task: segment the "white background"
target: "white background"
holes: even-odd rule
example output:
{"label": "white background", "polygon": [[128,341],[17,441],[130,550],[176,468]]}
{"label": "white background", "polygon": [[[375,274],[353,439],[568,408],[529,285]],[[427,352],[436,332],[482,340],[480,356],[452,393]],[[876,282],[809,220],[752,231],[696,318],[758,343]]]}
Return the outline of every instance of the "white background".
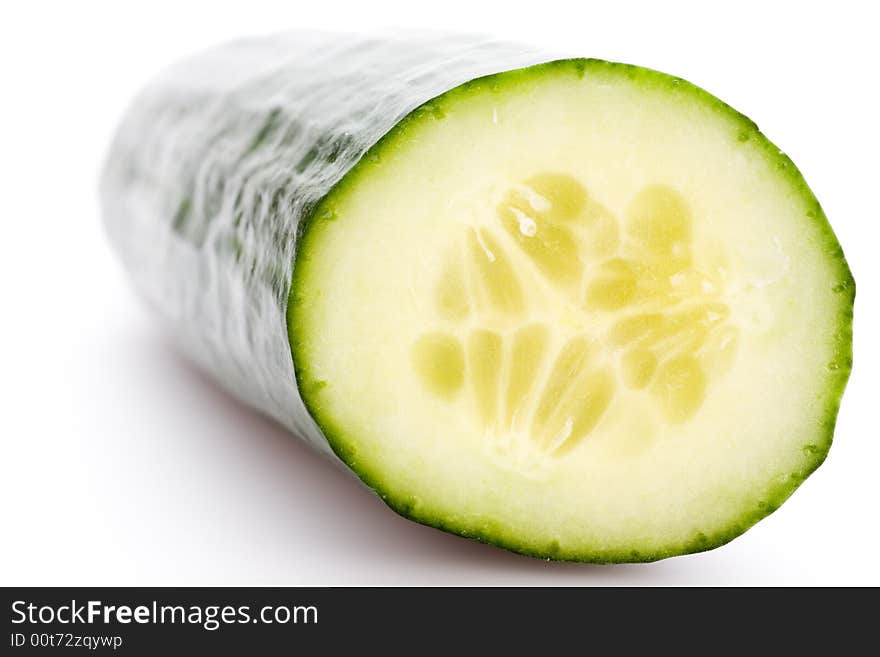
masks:
{"label": "white background", "polygon": [[[380,2],[175,2],[112,2],[4,3],[0,13],[0,331],[0,433],[3,451],[0,466],[0,584],[579,584],[880,584],[878,389],[880,321],[880,163],[877,24],[871,3],[821,3],[529,2]],[[544,563],[403,521],[352,478],[222,392],[178,357],[132,294],[103,236],[96,199],[96,172],[117,119],[134,92],[159,68],[183,54],[227,39],[293,27],[355,30],[390,26],[451,28],[570,48],[587,56],[637,63],[685,77],[745,112],[798,164],[829,216],[857,279],[855,364],[830,457],[781,509],[734,542],[712,552],[643,565],[603,566]]]}

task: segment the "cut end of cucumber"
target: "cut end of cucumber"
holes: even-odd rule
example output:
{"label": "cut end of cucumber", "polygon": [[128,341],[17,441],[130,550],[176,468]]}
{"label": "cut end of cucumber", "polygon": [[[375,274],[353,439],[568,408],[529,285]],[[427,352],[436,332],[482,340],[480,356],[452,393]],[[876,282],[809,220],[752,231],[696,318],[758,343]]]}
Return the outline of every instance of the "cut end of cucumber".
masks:
{"label": "cut end of cucumber", "polygon": [[318,208],[302,240],[296,261],[289,313],[291,345],[303,399],[338,455],[396,510],[418,521],[536,556],[587,561],[643,561],[711,548],[730,540],[778,506],[825,457],[849,366],[853,282],[828,223],[793,164],[745,118],[697,87],[654,71],[590,60],[555,62],[477,80],[448,92],[413,112],[375,147]]}

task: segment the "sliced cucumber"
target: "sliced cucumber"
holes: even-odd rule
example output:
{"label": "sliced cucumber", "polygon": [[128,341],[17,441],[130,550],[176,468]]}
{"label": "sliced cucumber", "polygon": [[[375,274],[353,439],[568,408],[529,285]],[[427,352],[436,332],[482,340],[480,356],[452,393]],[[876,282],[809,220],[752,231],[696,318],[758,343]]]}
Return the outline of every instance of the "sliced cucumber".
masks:
{"label": "sliced cucumber", "polygon": [[118,136],[105,176],[104,199],[109,230],[144,294],[173,326],[189,354],[239,395],[316,445],[331,450],[398,512],[417,521],[539,557],[599,562],[651,560],[720,546],[775,509],[825,457],[851,362],[852,276],[821,209],[792,162],[741,115],[690,83],[651,70],[594,60],[560,60],[476,78],[544,59],[530,50],[457,38],[377,41],[312,36],[248,42],[199,57],[166,76],[135,105]]}

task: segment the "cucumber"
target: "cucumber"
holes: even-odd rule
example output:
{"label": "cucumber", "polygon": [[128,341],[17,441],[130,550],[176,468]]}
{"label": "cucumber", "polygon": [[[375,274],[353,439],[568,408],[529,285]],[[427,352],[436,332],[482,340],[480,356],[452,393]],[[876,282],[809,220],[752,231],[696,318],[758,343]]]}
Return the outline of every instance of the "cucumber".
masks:
{"label": "cucumber", "polygon": [[419,522],[536,557],[593,562],[648,561],[719,547],[777,508],[826,457],[850,366],[854,280],[825,215],[794,164],[745,117],[690,82],[645,68],[590,59],[559,59],[526,47],[464,36],[416,35],[369,37],[299,33],[236,42],[193,57],[164,72],[135,100],[117,132],[103,173],[101,192],[106,229],[132,280],[189,357],[236,395],[351,469],[397,513]]}

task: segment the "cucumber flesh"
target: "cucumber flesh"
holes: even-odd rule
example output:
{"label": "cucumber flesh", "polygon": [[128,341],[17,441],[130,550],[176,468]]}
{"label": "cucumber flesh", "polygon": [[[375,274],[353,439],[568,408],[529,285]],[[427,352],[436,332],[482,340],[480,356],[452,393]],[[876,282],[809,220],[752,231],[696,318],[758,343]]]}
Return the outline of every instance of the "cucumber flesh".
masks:
{"label": "cucumber flesh", "polygon": [[739,533],[780,503],[824,455],[847,361],[850,278],[835,240],[791,163],[747,121],[689,85],[658,73],[600,62],[564,61],[480,80],[445,94],[392,133],[321,206],[308,231],[296,265],[290,330],[305,401],[343,458],[399,510],[419,520],[543,557],[600,561],[648,560],[714,546]]}
{"label": "cucumber flesh", "polygon": [[742,115],[682,79],[633,66],[583,59],[554,60],[531,49],[461,37],[424,36],[384,39],[302,34],[241,42],[198,56],[165,73],[136,100],[118,133],[104,172],[102,196],[108,232],[140,291],[173,331],[184,352],[239,397],[275,418],[317,448],[337,456],[397,512],[419,522],[538,557],[596,562],[646,561],[712,548],[734,538],[777,507],[825,459],[851,362],[852,278],[827,219],[793,163]]}

